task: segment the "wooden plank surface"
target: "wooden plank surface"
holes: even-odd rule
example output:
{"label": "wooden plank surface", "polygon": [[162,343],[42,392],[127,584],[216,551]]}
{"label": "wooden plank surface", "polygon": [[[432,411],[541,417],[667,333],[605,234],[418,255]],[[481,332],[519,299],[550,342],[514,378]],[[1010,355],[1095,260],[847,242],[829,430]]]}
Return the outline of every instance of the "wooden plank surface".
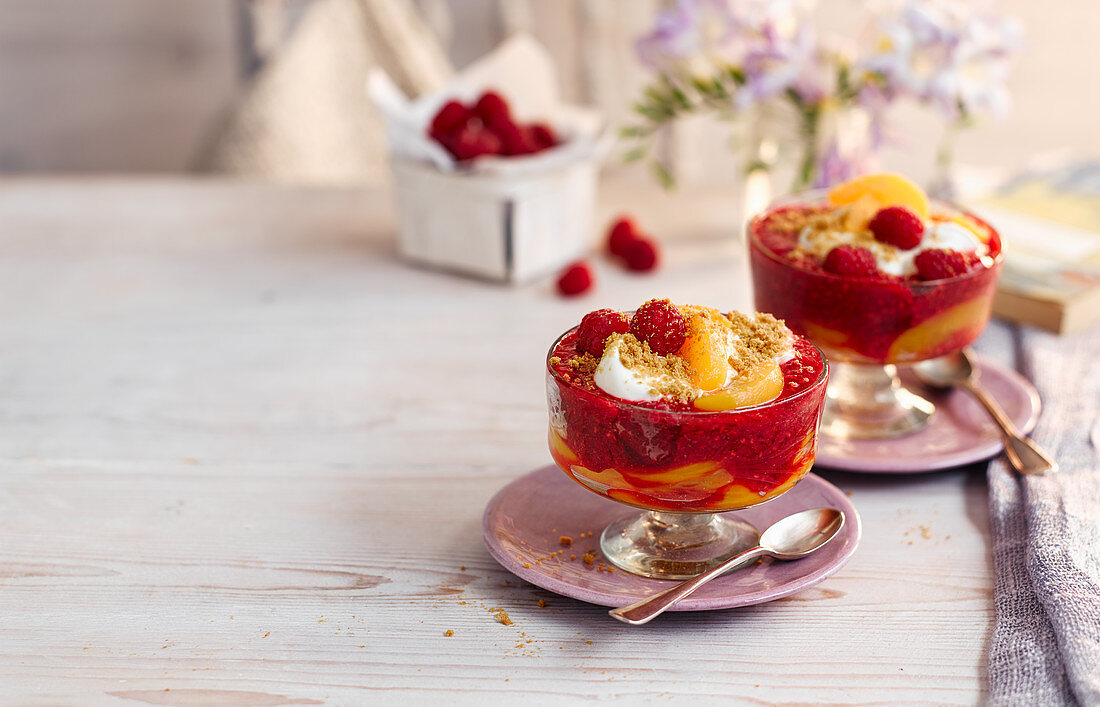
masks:
{"label": "wooden plank surface", "polygon": [[[631,207],[670,244],[666,265],[656,277],[633,277],[601,261],[599,294],[571,302],[554,297],[548,283],[511,289],[405,267],[395,255],[387,194],[226,183],[106,180],[0,181],[0,673],[0,702],[7,704],[168,704],[559,703],[563,699],[597,698],[619,703],[718,702],[734,698],[745,703],[973,703],[981,700],[992,610],[985,481],[981,469],[898,477],[829,473],[864,515],[864,542],[848,567],[818,587],[772,604],[731,611],[668,615],[644,628],[627,628],[590,606],[526,585],[495,564],[482,546],[479,523],[487,499],[508,481],[547,462],[542,359],[554,336],[596,306],[629,307],[657,294],[726,308],[748,306],[748,291],[740,244],[721,235],[736,217],[720,194],[690,202],[629,190],[611,191],[605,211]],[[492,607],[505,607],[514,624],[496,622]]]}

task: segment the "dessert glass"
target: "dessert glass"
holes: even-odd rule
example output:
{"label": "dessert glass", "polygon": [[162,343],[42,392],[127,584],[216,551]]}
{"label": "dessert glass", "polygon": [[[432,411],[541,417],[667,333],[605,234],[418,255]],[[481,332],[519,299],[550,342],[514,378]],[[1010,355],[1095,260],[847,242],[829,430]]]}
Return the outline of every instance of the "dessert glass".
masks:
{"label": "dessert glass", "polygon": [[982,266],[955,277],[931,281],[913,281],[899,278],[861,279],[842,277],[794,261],[769,246],[769,217],[786,209],[813,208],[827,203],[824,191],[812,191],[783,198],[749,223],[749,248],[756,308],[784,320],[789,328],[816,343],[830,360],[831,372],[821,433],[840,439],[878,439],[898,437],[921,429],[936,409],[932,403],[903,386],[897,368],[958,351],[975,340],[987,325],[1002,261],[999,236],[992,227],[971,214],[948,204],[933,204],[934,208],[958,213],[990,230],[990,255],[984,258]]}
{"label": "dessert glass", "polygon": [[[617,520],[604,529],[599,542],[604,556],[617,567],[642,576],[671,579],[688,579],[755,545],[759,535],[752,525],[724,513],[753,506],[784,494],[806,475],[813,463],[828,374],[828,365],[818,348],[803,340],[802,346],[817,353],[821,362],[816,377],[785,382],[785,394],[768,403],[725,411],[669,410],[620,400],[598,390],[585,389],[564,379],[549,361],[561,342],[577,331],[573,328],[556,341],[548,353],[546,382],[549,414],[549,447],[554,460],[565,473],[591,492],[644,511]],[[787,394],[786,385],[798,388]]]}

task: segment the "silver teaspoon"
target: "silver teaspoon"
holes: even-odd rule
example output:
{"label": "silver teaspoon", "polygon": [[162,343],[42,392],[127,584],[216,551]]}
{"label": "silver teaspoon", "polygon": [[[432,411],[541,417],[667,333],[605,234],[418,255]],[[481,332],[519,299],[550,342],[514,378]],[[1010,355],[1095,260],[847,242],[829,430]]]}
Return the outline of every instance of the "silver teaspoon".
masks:
{"label": "silver teaspoon", "polygon": [[912,367],[915,374],[921,381],[933,387],[942,388],[960,387],[972,394],[991,416],[1002,432],[1006,457],[1013,468],[1023,475],[1059,470],[1057,464],[1051,459],[1031,440],[1019,432],[1015,425],[1000,406],[977,381],[973,362],[965,349],[956,353],[918,363]]}
{"label": "silver teaspoon", "polygon": [[802,511],[782,518],[767,529],[760,537],[759,544],[727,560],[721,564],[693,578],[624,607],[611,610],[610,615],[620,621],[633,625],[645,624],[711,580],[732,570],[746,565],[763,556],[769,556],[781,560],[794,560],[802,558],[823,546],[837,534],[844,524],[844,513],[834,508],[816,508]]}

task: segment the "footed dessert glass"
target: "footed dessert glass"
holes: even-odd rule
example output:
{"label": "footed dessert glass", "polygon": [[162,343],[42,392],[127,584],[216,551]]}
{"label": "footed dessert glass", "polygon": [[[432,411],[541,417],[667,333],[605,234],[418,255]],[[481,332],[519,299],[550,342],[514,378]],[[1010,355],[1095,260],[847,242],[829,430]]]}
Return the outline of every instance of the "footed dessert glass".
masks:
{"label": "footed dessert glass", "polygon": [[990,230],[990,253],[977,268],[948,279],[922,281],[906,278],[854,278],[839,276],[795,261],[776,247],[792,237],[771,227],[773,216],[786,210],[813,209],[828,203],[822,190],[783,198],[750,222],[748,239],[756,308],[784,320],[789,328],[816,343],[830,360],[831,372],[821,433],[840,439],[878,439],[898,437],[920,430],[936,410],[933,404],[902,385],[897,368],[955,352],[973,342],[987,325],[1002,261],[999,236],[993,228],[973,215],[949,205],[933,203],[935,209],[954,212]]}
{"label": "footed dessert glass", "polygon": [[549,413],[549,448],[556,463],[570,478],[596,494],[645,511],[616,520],[603,531],[599,543],[604,556],[617,567],[642,576],[670,579],[688,579],[755,545],[759,536],[754,526],[723,513],[753,506],[781,495],[803,478],[813,464],[829,368],[819,349],[803,339],[801,346],[821,361],[815,376],[786,381],[784,394],[768,403],[724,411],[672,410],[620,400],[598,390],[585,389],[566,380],[549,362],[561,341],[575,334],[575,328],[559,338],[548,353],[546,382]]}

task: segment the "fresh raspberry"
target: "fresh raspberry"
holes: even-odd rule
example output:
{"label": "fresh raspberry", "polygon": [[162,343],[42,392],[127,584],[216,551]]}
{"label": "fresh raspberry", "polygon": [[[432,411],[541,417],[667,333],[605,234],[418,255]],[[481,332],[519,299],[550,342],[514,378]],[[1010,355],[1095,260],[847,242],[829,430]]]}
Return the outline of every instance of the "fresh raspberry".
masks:
{"label": "fresh raspberry", "polygon": [[536,154],[546,149],[540,142],[533,127],[528,126],[524,126],[520,128],[522,139],[522,148],[525,151],[519,154]]}
{"label": "fresh raspberry", "polygon": [[509,121],[495,127],[493,131],[501,140],[506,155],[513,156],[527,155],[536,153],[539,149],[536,139],[529,128],[519,126]]}
{"label": "fresh raspberry", "polygon": [[616,333],[626,333],[629,329],[629,322],[625,314],[609,309],[600,309],[583,316],[578,329],[577,340],[577,347],[579,351],[589,353],[596,357],[602,357],[607,338]]}
{"label": "fresh raspberry", "polygon": [[687,329],[685,319],[678,309],[667,299],[653,299],[642,305],[634,314],[630,324],[630,332],[639,339],[648,343],[652,351],[660,355],[667,355],[678,351],[686,341]]}
{"label": "fresh raspberry", "polygon": [[914,263],[917,269],[917,273],[922,280],[935,280],[951,278],[963,274],[969,269],[966,257],[959,251],[948,249],[932,249],[923,251],[915,256]]}
{"label": "fresh raspberry", "polygon": [[460,102],[452,100],[444,104],[434,116],[430,124],[429,135],[438,141],[444,136],[452,134],[465,125],[470,115],[470,111]]}
{"label": "fresh raspberry", "polygon": [[878,241],[893,245],[906,251],[919,245],[922,239],[924,228],[923,222],[917,214],[905,206],[891,206],[878,210],[870,221],[868,227]]}
{"label": "fresh raspberry", "polygon": [[611,254],[620,257],[626,258],[632,244],[638,237],[638,228],[631,217],[622,215],[612,225],[608,233],[608,249]]}
{"label": "fresh raspberry", "polygon": [[594,276],[591,266],[587,261],[581,260],[570,265],[562,272],[557,281],[557,288],[560,294],[567,297],[579,295],[590,289],[594,281]]}
{"label": "fresh raspberry", "polygon": [[848,245],[840,245],[829,251],[823,262],[823,269],[828,272],[839,276],[859,278],[872,277],[878,273],[877,264],[871,251],[864,247]]}
{"label": "fresh raspberry", "polygon": [[650,271],[657,267],[659,260],[659,250],[655,242],[643,237],[639,237],[630,244],[626,256],[626,264],[629,269],[635,271]]}
{"label": "fresh raspberry", "polygon": [[473,159],[485,155],[501,154],[504,150],[500,140],[493,132],[483,128],[468,125],[462,128],[449,139],[445,145],[457,160],[462,161]]}
{"label": "fresh raspberry", "polygon": [[513,122],[511,117],[508,103],[500,94],[494,91],[485,91],[478,100],[474,109],[485,125],[496,130],[500,126]]}
{"label": "fresh raspberry", "polygon": [[547,149],[556,146],[559,142],[558,136],[551,126],[544,123],[536,123],[530,126],[534,137],[536,140],[540,150]]}

